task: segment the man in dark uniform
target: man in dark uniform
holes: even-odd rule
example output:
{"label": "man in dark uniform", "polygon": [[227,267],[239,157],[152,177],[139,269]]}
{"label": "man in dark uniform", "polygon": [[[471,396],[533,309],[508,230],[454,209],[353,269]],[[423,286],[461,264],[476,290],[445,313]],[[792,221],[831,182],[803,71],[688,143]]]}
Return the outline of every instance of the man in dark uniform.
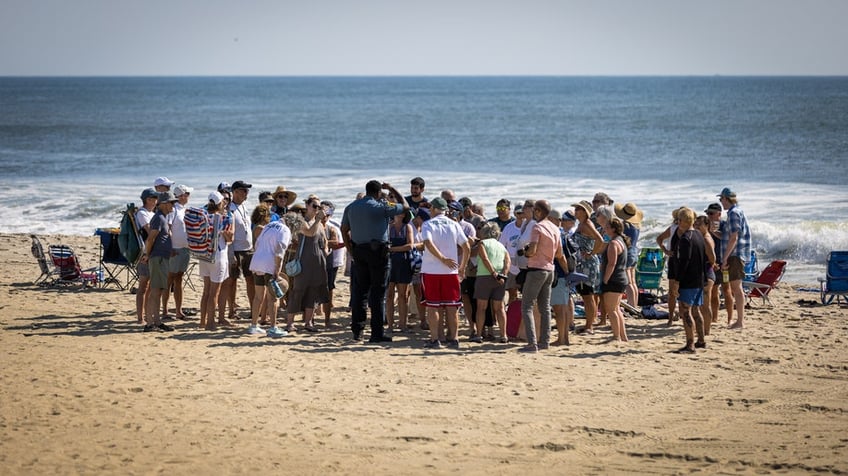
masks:
{"label": "man in dark uniform", "polygon": [[[342,219],[341,230],[345,244],[353,260],[351,281],[352,325],[354,340],[360,339],[366,318],[366,303],[371,312],[371,335],[369,342],[389,342],[392,338],[384,335],[385,300],[389,266],[388,245],[388,225],[394,216],[409,212],[409,207],[400,193],[389,184],[371,180],[366,185],[366,195],[347,206]],[[381,196],[384,189],[388,191],[388,200]]]}

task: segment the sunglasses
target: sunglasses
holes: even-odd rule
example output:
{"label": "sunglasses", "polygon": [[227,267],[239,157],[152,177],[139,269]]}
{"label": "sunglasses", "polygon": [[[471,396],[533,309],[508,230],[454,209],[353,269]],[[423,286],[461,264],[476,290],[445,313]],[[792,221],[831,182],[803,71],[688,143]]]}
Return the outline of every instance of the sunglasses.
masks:
{"label": "sunglasses", "polygon": [[312,207],[311,208],[315,209],[319,209],[322,207],[319,205],[314,204],[310,206]]}

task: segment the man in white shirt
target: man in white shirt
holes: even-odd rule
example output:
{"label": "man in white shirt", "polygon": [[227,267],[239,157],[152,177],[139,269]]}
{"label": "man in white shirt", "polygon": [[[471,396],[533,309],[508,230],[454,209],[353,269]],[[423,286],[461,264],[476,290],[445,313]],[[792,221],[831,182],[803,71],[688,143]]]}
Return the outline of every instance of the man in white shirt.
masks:
{"label": "man in white shirt", "polygon": [[229,208],[232,213],[234,228],[234,236],[231,246],[234,252],[235,258],[231,266],[231,274],[234,278],[233,285],[236,287],[239,275],[244,275],[248,298],[252,306],[255,295],[254,285],[250,268],[250,262],[253,254],[251,213],[247,208],[246,204],[250,188],[252,188],[252,184],[237,179],[231,186],[232,200]]}
{"label": "man in white shirt", "polygon": [[[182,310],[183,296],[183,277],[189,266],[190,260],[186,230],[184,220],[186,207],[191,193],[195,189],[182,184],[174,186],[174,193],[178,200],[174,207],[174,212],[169,216],[171,229],[172,249],[171,257],[169,261],[169,272],[168,279],[169,289],[173,289],[175,308],[175,318],[182,320],[187,319]],[[165,289],[165,310],[169,297],[169,290]]]}
{"label": "man in white shirt", "polygon": [[422,237],[425,249],[422,259],[421,271],[424,297],[431,338],[426,347],[431,348],[440,348],[439,336],[439,309],[445,309],[447,324],[447,342],[449,347],[458,348],[459,344],[457,337],[458,329],[458,308],[462,305],[460,289],[460,282],[464,276],[466,267],[470,254],[470,245],[467,237],[458,223],[444,214],[449,204],[440,196],[431,202],[431,219],[422,224]]}

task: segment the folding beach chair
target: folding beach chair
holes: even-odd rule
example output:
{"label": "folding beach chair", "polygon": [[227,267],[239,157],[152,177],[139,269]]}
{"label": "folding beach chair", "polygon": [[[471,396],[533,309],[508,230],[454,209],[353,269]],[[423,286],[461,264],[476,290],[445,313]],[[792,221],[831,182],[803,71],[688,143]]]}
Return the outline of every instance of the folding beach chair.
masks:
{"label": "folding beach chair", "polygon": [[749,281],[755,281],[760,273],[758,266],[758,261],[756,251],[751,250],[751,254],[750,259],[746,263],[744,269],[745,276],[744,280]]}
{"label": "folding beach chair", "polygon": [[763,270],[755,281],[751,281],[743,280],[742,284],[746,297],[747,305],[750,305],[753,299],[758,297],[762,298],[764,304],[772,305],[768,296],[771,290],[777,287],[785,271],[786,265],[786,261],[780,260],[773,261]]}
{"label": "folding beach chair", "polygon": [[41,286],[48,286],[54,281],[51,279],[55,273],[50,264],[46,255],[45,254],[43,246],[41,242],[36,235],[32,234],[31,236],[32,242],[31,250],[32,254],[37,260],[42,274],[32,283]]}
{"label": "folding beach chair", "polygon": [[59,276],[54,280],[52,284],[57,285],[66,285],[81,284],[85,287],[96,284],[98,280],[98,276],[95,272],[98,268],[91,268],[84,270],[81,267],[78,258],[73,249],[66,245],[49,245],[49,254]]}
{"label": "folding beach chair", "polygon": [[134,263],[131,263],[121,252],[119,241],[120,229],[110,228],[98,228],[94,233],[100,237],[100,260],[99,264],[104,274],[103,287],[112,285],[122,290],[126,290],[134,285],[138,278]]}
{"label": "folding beach chair", "polygon": [[637,285],[640,290],[649,291],[656,294],[661,295],[663,291],[661,287],[661,280],[665,264],[665,256],[663,252],[660,248],[650,247],[641,250],[636,266],[636,277]]}
{"label": "folding beach chair", "polygon": [[826,278],[819,278],[821,285],[821,300],[822,304],[827,305],[831,304],[835,297],[838,304],[842,298],[848,304],[848,251],[831,251],[828,256],[827,263]]}

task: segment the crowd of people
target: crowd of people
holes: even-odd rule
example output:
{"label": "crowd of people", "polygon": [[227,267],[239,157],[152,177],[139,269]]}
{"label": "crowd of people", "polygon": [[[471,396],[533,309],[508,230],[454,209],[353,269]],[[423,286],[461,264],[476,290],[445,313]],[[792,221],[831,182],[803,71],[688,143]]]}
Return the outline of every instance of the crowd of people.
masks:
{"label": "crowd of people", "polygon": [[[430,331],[425,348],[460,348],[460,316],[464,314],[471,344],[491,340],[509,344],[507,309],[520,306],[521,352],[534,353],[554,345],[568,345],[570,333],[591,334],[608,322],[614,342],[629,341],[622,306],[637,307],[641,295],[635,278],[643,213],[633,202],[616,203],[602,191],[560,213],[546,200],[526,200],[514,206],[506,197],[497,201],[495,216],[486,219],[484,206],[446,189],[430,200],[425,194],[425,179],[414,177],[406,196],[389,184],[373,180],[345,209],[340,221],[335,220],[335,204],[311,194],[298,202],[296,193],[281,186],[259,194],[257,204],[248,200],[253,185],[244,181],[224,182],[208,194],[203,209],[213,230],[210,256],[198,261],[203,284],[199,313],[201,327],[208,330],[234,325],[239,282],[243,282],[251,309],[247,334],[281,338],[293,332],[320,332],[315,317],[324,315],[324,328],[330,327],[338,272],[343,268],[350,279],[350,328],[354,340],[361,340],[370,326],[369,343],[392,342],[393,333],[411,331],[411,315],[419,316],[421,328]],[[720,293],[724,296],[729,328],[740,329],[744,327],[743,269],[751,251],[750,231],[733,190],[726,188],[718,194],[719,202],[708,205],[701,216],[686,206],[672,211],[673,224],[655,240],[667,257],[669,286],[669,325],[679,318],[684,324],[686,343],[678,352],[689,353],[706,346],[706,338],[720,311]],[[134,220],[144,244],[138,265],[137,318],[144,331],[173,331],[167,323],[169,299],[173,293],[175,319],[189,319],[183,311],[182,280],[190,265],[189,235],[185,222],[187,203],[194,189],[160,176],[143,194]],[[575,327],[575,295],[581,296],[586,325]],[[278,309],[284,310],[285,321],[278,324]],[[552,322],[557,328],[556,340],[551,337]],[[295,324],[297,314],[302,314],[302,323]]]}

